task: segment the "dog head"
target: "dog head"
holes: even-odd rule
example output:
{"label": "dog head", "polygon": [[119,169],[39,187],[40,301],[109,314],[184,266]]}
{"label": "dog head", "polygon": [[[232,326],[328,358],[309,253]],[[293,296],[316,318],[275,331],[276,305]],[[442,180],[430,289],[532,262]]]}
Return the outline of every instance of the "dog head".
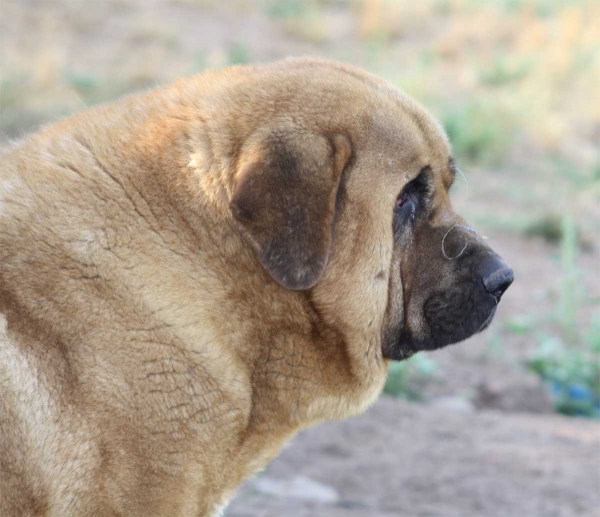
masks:
{"label": "dog head", "polygon": [[442,128],[422,107],[383,81],[350,67],[320,61],[288,61],[254,77],[254,91],[262,92],[252,98],[252,123],[260,129],[246,135],[229,205],[236,226],[254,250],[264,270],[285,289],[310,292],[311,300],[329,323],[349,334],[376,328],[381,337],[381,351],[386,358],[401,360],[420,350],[431,350],[466,339],[490,324],[501,296],[513,280],[513,272],[454,211],[448,193],[457,173],[450,146]]}

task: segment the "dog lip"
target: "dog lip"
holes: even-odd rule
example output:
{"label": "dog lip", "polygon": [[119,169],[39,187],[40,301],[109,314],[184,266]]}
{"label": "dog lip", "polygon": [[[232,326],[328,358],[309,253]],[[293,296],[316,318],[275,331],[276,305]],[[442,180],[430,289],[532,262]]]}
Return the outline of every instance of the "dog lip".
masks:
{"label": "dog lip", "polygon": [[484,321],[478,331],[473,334],[475,334],[479,333],[488,328],[493,320],[497,310],[499,300],[495,298],[496,302],[489,315]]}
{"label": "dog lip", "polygon": [[409,331],[405,329],[401,331],[394,346],[395,352],[392,357],[396,360],[404,360],[419,352],[438,350],[442,348],[463,342],[488,328],[492,322],[497,311],[498,302],[494,297],[494,303],[489,313],[478,328],[470,331],[468,335],[464,335],[457,339],[454,339],[450,336],[439,335],[437,336],[433,335],[428,338],[417,338]]}

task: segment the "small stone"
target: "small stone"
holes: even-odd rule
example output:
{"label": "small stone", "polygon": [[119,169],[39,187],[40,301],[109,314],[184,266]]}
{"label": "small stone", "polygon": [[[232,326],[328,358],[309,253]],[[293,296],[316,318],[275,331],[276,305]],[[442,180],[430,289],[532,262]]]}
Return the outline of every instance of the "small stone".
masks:
{"label": "small stone", "polygon": [[321,503],[335,504],[339,501],[340,497],[337,491],[332,487],[316,481],[305,476],[297,476],[290,480],[280,480],[264,476],[255,481],[253,485],[256,490],[263,494],[278,497],[285,497],[311,501]]}
{"label": "small stone", "polygon": [[446,410],[466,413],[470,413],[474,411],[474,406],[471,401],[459,396],[446,396],[434,399],[428,404],[432,407],[438,408]]}

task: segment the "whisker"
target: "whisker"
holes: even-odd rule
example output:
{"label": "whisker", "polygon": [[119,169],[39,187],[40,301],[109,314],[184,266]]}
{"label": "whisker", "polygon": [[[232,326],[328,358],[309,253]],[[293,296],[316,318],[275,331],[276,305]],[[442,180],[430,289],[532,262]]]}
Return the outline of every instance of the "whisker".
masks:
{"label": "whisker", "polygon": [[83,108],[87,109],[88,108],[87,104],[83,101],[82,97],[74,90],[71,90],[71,92],[78,101],[82,104]]}
{"label": "whisker", "polygon": [[430,169],[430,172],[434,172],[440,170],[445,169],[448,167],[446,166],[441,166],[441,167]]}
{"label": "whisker", "polygon": [[[465,184],[468,185],[469,183],[464,172],[457,166],[455,165],[454,167],[456,171],[460,174]],[[448,167],[446,166],[442,166],[436,168],[430,169],[430,172],[434,172],[445,169]]]}
{"label": "whisker", "polygon": [[467,184],[468,186],[468,182],[466,177],[462,170],[457,166],[455,166],[455,169],[459,172],[463,179],[466,185]]}

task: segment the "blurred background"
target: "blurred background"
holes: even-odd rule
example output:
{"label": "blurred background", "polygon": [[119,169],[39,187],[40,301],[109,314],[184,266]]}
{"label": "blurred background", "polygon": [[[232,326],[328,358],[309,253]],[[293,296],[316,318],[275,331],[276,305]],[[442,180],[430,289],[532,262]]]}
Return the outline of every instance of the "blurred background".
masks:
{"label": "blurred background", "polygon": [[262,475],[242,487],[226,516],[402,516],[476,517],[599,516],[600,504],[600,2],[580,0],[170,0],[0,0],[0,147],[53,120],[127,93],[154,88],[181,76],[234,64],[265,62],[290,56],[320,56],[357,64],[383,77],[424,103],[442,122],[451,139],[461,172],[452,191],[455,206],[515,270],[516,281],[507,293],[491,329],[463,344],[391,366],[385,395],[365,416],[304,431]]}

